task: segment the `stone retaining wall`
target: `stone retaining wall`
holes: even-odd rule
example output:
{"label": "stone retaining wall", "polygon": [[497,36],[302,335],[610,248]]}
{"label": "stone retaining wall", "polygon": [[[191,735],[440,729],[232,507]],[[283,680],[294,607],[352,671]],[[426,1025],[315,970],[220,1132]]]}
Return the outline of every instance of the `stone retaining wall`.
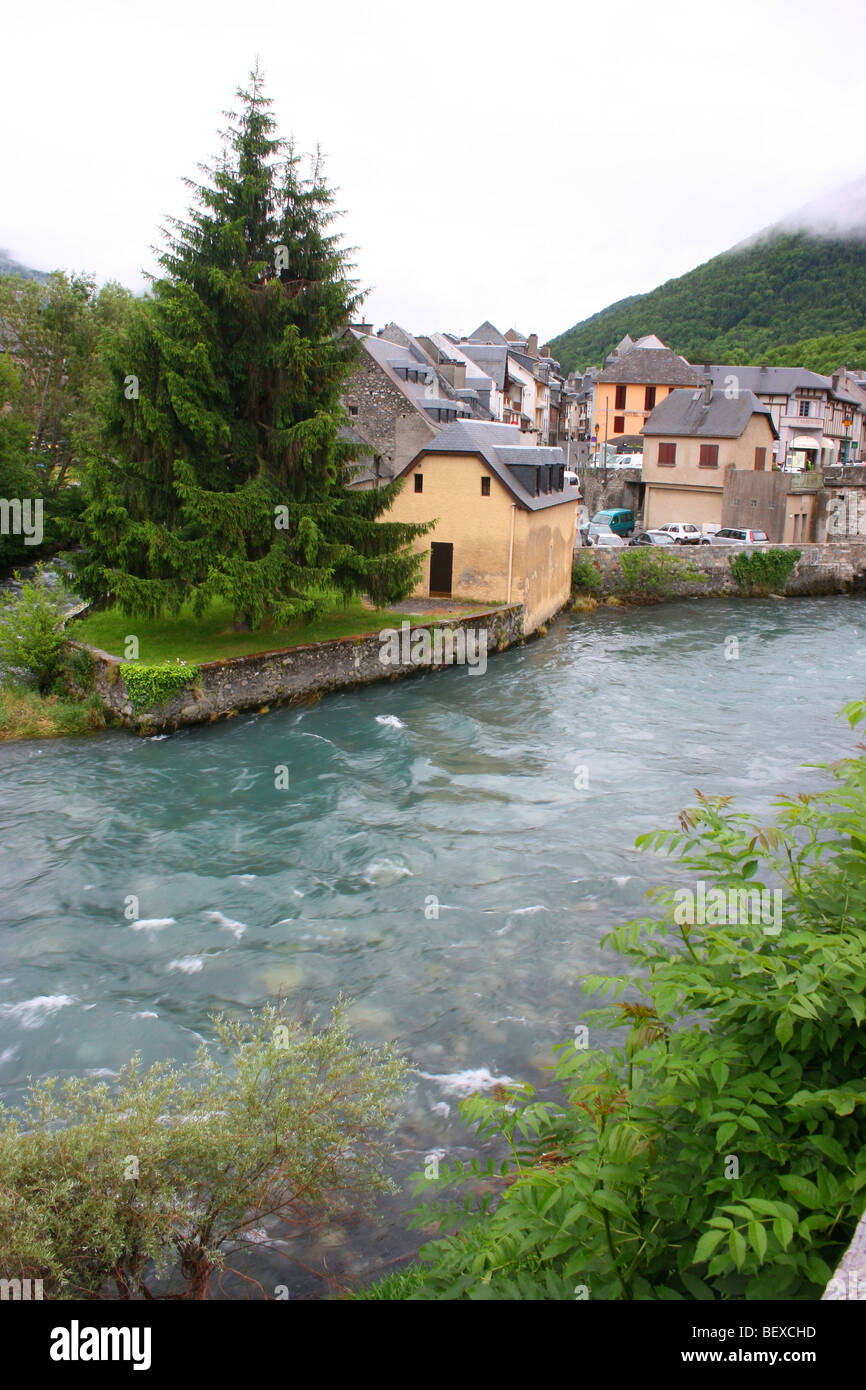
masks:
{"label": "stone retaining wall", "polygon": [[[802,596],[845,592],[855,588],[866,588],[866,539],[850,539],[826,544],[803,544],[799,546],[748,547],[750,553],[757,549],[799,549],[801,556],[785,587],[785,595]],[[729,563],[729,556],[743,553],[744,546],[705,546],[667,547],[654,553],[674,556],[708,577],[703,581],[687,578],[675,580],[671,597],[716,597],[720,595],[739,595],[739,590]],[[602,575],[602,595],[614,595],[622,592],[620,551],[615,549],[581,548],[575,552],[575,559],[588,555],[592,557]]]}
{"label": "stone retaining wall", "polygon": [[[96,668],[96,688],[107,709],[127,726],[143,732],[163,731],[233,715],[241,710],[297,701],[329,691],[408,675],[423,669],[439,669],[448,662],[448,640],[443,638],[443,651],[432,650],[428,660],[421,654],[413,661],[409,633],[401,639],[401,659],[382,663],[383,643],[378,632],[365,636],[344,638],[199,665],[199,679],[156,707],[136,711],[120,672],[121,659],[89,646]],[[481,665],[478,643],[486,642],[487,657],[524,639],[523,606],[519,604],[461,613],[459,617],[412,623],[410,632],[458,633],[461,628],[475,635],[475,646],[469,646],[468,665]],[[454,645],[467,640],[457,637]]]}

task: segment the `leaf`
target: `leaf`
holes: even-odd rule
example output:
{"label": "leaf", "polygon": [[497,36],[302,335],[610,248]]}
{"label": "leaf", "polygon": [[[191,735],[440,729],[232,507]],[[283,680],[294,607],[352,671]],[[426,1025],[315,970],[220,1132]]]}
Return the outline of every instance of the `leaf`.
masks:
{"label": "leaf", "polygon": [[783,1046],[790,1041],[793,1035],[793,1023],[790,1017],[787,1013],[781,1013],[777,1020],[775,1028],[775,1035],[780,1044]]}
{"label": "leaf", "polygon": [[694,1259],[695,1263],[707,1262],[719,1244],[725,1238],[726,1230],[715,1229],[704,1232],[699,1240],[695,1252]]}
{"label": "leaf", "polygon": [[738,1270],[740,1270],[746,1258],[747,1252],[747,1248],[746,1241],[738,1230],[732,1230],[729,1239],[729,1246],[730,1252]]}
{"label": "leaf", "polygon": [[751,1221],[748,1226],[749,1241],[758,1257],[762,1263],[767,1251],[768,1241],[766,1232],[763,1225],[756,1221]]}
{"label": "leaf", "polygon": [[729,1074],[729,1069],[726,1063],[720,1060],[716,1060],[711,1067],[711,1074],[718,1090],[722,1091],[727,1081]]}
{"label": "leaf", "polygon": [[848,1168],[848,1158],[841,1144],[830,1136],[822,1134],[810,1135],[808,1142],[826,1156],[845,1167]]}

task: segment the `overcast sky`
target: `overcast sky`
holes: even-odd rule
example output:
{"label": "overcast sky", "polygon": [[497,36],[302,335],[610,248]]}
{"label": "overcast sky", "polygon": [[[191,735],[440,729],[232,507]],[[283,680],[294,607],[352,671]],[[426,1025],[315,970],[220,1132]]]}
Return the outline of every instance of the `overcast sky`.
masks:
{"label": "overcast sky", "polygon": [[357,249],[358,276],[370,290],[365,313],[378,326],[392,318],[414,332],[470,331],[483,319],[548,338],[611,302],[684,272],[791,211],[863,176],[866,160],[861,147],[866,3],[848,0],[817,7],[812,0],[733,0],[709,6],[686,0],[546,0],[438,0],[259,0],[124,4],[119,0],[35,0],[6,9],[0,28],[0,245],[34,268],[77,268],[140,290],[162,217],[183,212],[189,199],[180,179],[216,153],[221,115],[259,54],[280,128],[306,148],[323,145],[330,181],[339,187],[346,240]]}

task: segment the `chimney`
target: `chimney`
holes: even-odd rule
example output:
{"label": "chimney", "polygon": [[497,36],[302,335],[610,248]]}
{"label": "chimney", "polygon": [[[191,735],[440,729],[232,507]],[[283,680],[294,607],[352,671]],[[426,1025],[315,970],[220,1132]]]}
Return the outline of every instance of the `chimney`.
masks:
{"label": "chimney", "polygon": [[527,355],[537,359],[538,356],[538,338],[536,333],[531,333],[527,341]]}
{"label": "chimney", "polygon": [[840,378],[840,373],[833,373],[831,380],[833,393],[838,392],[839,388]]}
{"label": "chimney", "polygon": [[373,331],[373,324],[365,321],[361,321],[363,322],[351,324],[350,327],[354,330],[366,336],[372,335]]}
{"label": "chimney", "polygon": [[551,347],[549,343],[542,346],[539,350],[541,357],[551,357]]}
{"label": "chimney", "polygon": [[713,385],[712,378],[708,376],[704,384],[704,398],[703,403],[704,407],[708,407],[713,397]]}

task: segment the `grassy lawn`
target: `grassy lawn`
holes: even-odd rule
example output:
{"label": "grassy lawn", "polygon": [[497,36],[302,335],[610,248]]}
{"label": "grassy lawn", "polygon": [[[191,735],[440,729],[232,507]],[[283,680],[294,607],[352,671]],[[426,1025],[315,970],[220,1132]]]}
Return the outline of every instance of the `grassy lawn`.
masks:
{"label": "grassy lawn", "polygon": [[236,632],[232,630],[232,608],[226,601],[214,602],[203,618],[196,619],[188,608],[176,616],[155,620],[129,617],[119,608],[97,612],[67,625],[68,635],[117,656],[125,656],[125,639],[132,634],[139,639],[139,661],[147,665],[177,658],[193,663],[225,659],[347,636],[360,636],[388,628],[397,628],[410,615],[366,608],[357,599],[345,607],[339,606],[319,620],[306,625],[297,623],[287,628],[275,628],[265,625],[254,632]]}

